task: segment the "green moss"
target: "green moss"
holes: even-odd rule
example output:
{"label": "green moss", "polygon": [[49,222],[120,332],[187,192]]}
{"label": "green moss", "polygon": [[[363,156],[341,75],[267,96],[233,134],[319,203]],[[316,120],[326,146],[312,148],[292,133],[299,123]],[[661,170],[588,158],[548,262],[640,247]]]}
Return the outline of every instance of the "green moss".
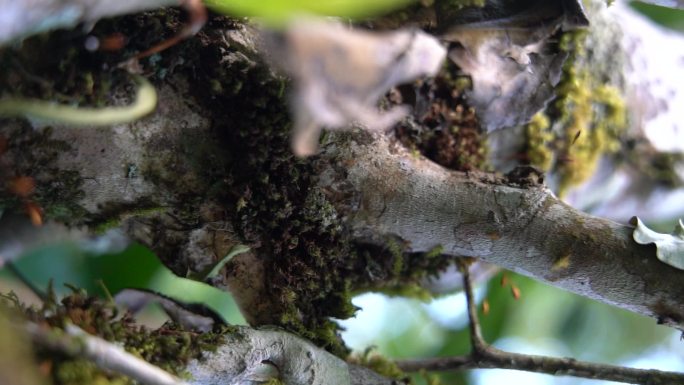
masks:
{"label": "green moss", "polygon": [[[183,369],[190,360],[200,358],[203,352],[214,351],[223,340],[225,335],[234,331],[231,327],[218,327],[212,332],[199,334],[192,331],[185,330],[174,324],[168,323],[156,330],[152,331],[135,324],[129,314],[120,315],[116,307],[112,304],[87,295],[82,291],[77,291],[57,303],[52,300],[47,301],[41,309],[25,308],[12,296],[3,297],[2,302],[36,323],[49,325],[54,328],[62,329],[67,323],[76,325],[87,332],[116,343],[122,344],[127,351],[165,370],[178,375],[184,375]],[[50,377],[55,385],[99,384],[108,385],[133,384],[133,381],[125,377],[102,371],[90,362],[83,359],[57,356],[51,352],[39,349],[36,352],[39,361],[50,361]]]}
{"label": "green moss", "polygon": [[424,257],[428,259],[432,259],[437,257],[443,254],[445,248],[441,245],[437,245],[425,253]]}
{"label": "green moss", "polygon": [[167,209],[150,202],[136,202],[138,203],[127,204],[116,207],[111,207],[103,208],[97,215],[97,221],[89,221],[89,227],[96,233],[101,234],[110,229],[118,227],[122,221],[132,217],[147,217],[155,215],[165,211]]}
{"label": "green moss", "polygon": [[261,384],[264,385],[285,385],[283,381],[277,378],[272,378]]}
{"label": "green moss", "polygon": [[[56,161],[61,153],[71,149],[68,143],[53,138],[51,129],[35,130],[26,123],[20,128],[9,134],[8,139],[9,151],[14,151],[22,155],[13,157],[13,163],[3,163],[1,172],[16,176],[28,176],[33,178],[35,183],[35,190],[27,198],[40,206],[46,218],[69,223],[78,223],[86,211],[79,203],[83,197],[82,184],[82,178],[77,170],[66,170],[56,167]],[[23,211],[23,201],[10,192],[6,185],[0,181],[0,209],[5,210]]]}
{"label": "green moss", "polygon": [[[212,197],[223,205],[245,243],[263,245],[254,249],[260,257],[266,259],[266,279],[274,304],[270,322],[307,338],[335,353],[346,354],[337,332],[339,328],[329,317],[348,318],[356,309],[351,305],[350,283],[345,278],[352,267],[349,262],[351,248],[348,235],[341,225],[337,212],[322,190],[316,187],[316,177],[309,160],[295,159],[290,148],[290,112],[286,102],[285,80],[274,75],[255,53],[245,50],[237,54],[231,51],[226,52],[218,43],[194,47],[202,61],[193,63],[189,71],[196,96],[203,104],[223,111],[214,122],[215,144],[227,158],[214,160],[214,165],[197,163],[197,169],[219,169],[221,175],[214,178],[225,181],[221,188],[214,189]],[[223,65],[226,55],[236,55],[230,66]]]}
{"label": "green moss", "polygon": [[550,129],[550,122],[548,118],[542,111],[533,116],[532,120],[525,126],[525,130],[527,150],[527,158],[530,164],[538,168],[543,171],[547,171],[551,169],[553,162],[554,154],[550,147],[553,140],[554,136]]}
{"label": "green moss", "polygon": [[[568,52],[569,56],[563,68],[562,80],[557,87],[557,98],[544,113],[537,114],[526,127],[527,155],[530,163],[544,170],[554,169],[559,174],[559,195],[563,195],[568,189],[585,181],[593,174],[601,157],[618,151],[620,147],[619,139],[626,128],[626,112],[625,103],[619,91],[599,76],[594,75],[588,59],[588,53],[584,43],[587,37],[587,31],[575,31],[563,34],[560,43],[560,49]],[[553,125],[549,125],[549,120],[553,121]]]}
{"label": "green moss", "polygon": [[91,362],[84,359],[78,359],[74,360],[62,360],[53,362],[52,377],[54,383],[58,385],[80,385],[84,384],[103,385],[132,385],[136,383],[126,377],[107,373],[104,372]]}
{"label": "green moss", "polygon": [[401,380],[408,380],[408,375],[399,368],[392,360],[385,357],[372,349],[366,349],[363,353],[351,355],[347,359],[348,362],[354,364],[370,368],[379,374],[392,379]]}
{"label": "green moss", "polygon": [[410,284],[399,284],[395,286],[383,287],[378,291],[389,296],[395,296],[407,298],[411,298],[419,300],[424,302],[428,302],[432,300],[433,296],[431,292],[420,285],[421,284],[414,283]]}

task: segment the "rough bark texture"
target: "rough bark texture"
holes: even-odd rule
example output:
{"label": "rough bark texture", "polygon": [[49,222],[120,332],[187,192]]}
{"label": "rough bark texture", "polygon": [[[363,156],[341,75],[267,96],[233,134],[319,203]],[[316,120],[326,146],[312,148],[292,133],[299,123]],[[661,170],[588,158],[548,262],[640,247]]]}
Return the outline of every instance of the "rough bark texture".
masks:
{"label": "rough bark texture", "polygon": [[461,173],[448,171],[423,158],[417,158],[401,147],[382,137],[339,140],[324,153],[343,167],[329,167],[322,180],[323,187],[345,197],[337,203],[341,211],[347,213],[356,238],[377,242],[389,234],[399,237],[411,252],[425,252],[440,244],[446,254],[475,257],[600,301],[656,318],[659,322],[682,328],[684,324],[684,304],[680,300],[684,291],[677,283],[682,278],[682,271],[662,263],[655,257],[655,247],[638,245],[632,238],[633,227],[590,216],[563,203],[539,182],[541,176],[530,169],[524,176],[514,172],[501,179],[478,173]]}

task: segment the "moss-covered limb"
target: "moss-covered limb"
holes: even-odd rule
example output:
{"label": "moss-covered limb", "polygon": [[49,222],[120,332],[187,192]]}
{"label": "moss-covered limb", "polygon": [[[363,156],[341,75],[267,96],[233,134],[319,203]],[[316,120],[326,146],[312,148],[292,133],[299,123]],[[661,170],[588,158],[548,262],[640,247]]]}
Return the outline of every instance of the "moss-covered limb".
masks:
{"label": "moss-covered limb", "polygon": [[[522,188],[503,184],[475,173],[465,174],[447,171],[424,159],[417,159],[408,152],[393,145],[386,138],[358,133],[358,138],[338,138],[336,146],[329,146],[325,157],[350,166],[340,174],[332,166],[328,170],[321,186],[335,193],[353,197],[337,203],[336,207],[348,218],[356,236],[381,241],[377,234],[396,236],[412,252],[428,251],[439,243],[447,254],[473,256],[600,301],[655,318],[660,322],[684,329],[683,297],[684,290],[677,284],[683,273],[658,261],[653,248],[638,245],[632,240],[630,227],[586,215],[562,203],[542,186]],[[557,258],[570,255],[567,268],[553,269]]]}
{"label": "moss-covered limb", "polygon": [[[372,255],[358,251],[325,191],[316,186],[317,175],[310,160],[298,160],[291,155],[287,80],[273,73],[256,51],[258,35],[251,28],[226,18],[214,18],[198,37],[143,63],[146,69],[155,72],[159,85],[160,105],[157,113],[141,122],[114,129],[75,130],[59,126],[48,132],[51,139],[70,144],[54,156],[52,163],[59,168],[77,168],[79,198],[62,200],[78,204],[82,211],[69,217],[71,223],[85,224],[97,232],[113,226],[122,226],[133,238],[151,247],[172,270],[180,275],[200,270],[225,255],[233,244],[248,244],[254,251],[233,260],[222,275],[211,280],[213,284],[234,290],[246,315],[254,324],[276,324],[295,332],[340,355],[347,353],[329,317],[346,318],[354,314],[350,295],[366,287],[399,286],[402,280],[410,280],[413,288],[423,275],[437,272],[437,262],[428,270],[420,258],[398,259],[384,253]],[[164,32],[158,25],[175,24],[177,15],[172,12],[159,12],[101,23],[93,33],[105,35],[117,25],[136,40],[131,50],[151,40],[138,25],[156,32]],[[78,74],[78,68],[90,68],[91,62],[118,61],[126,54],[94,54],[88,61],[78,50],[62,65],[64,74]],[[15,157],[23,151],[40,154],[42,149],[11,138],[16,148],[7,156]],[[63,86],[72,95],[82,95],[78,81],[73,87]],[[98,89],[106,74],[95,73],[93,89]],[[17,55],[25,61],[32,58],[23,50]],[[368,260],[377,261],[371,270],[365,269]],[[85,97],[87,103],[96,104],[98,97]],[[40,63],[36,59],[25,67],[30,70]],[[54,206],[48,202],[43,204],[46,212]],[[36,179],[38,189],[46,182]],[[75,44],[67,38],[63,45]]]}
{"label": "moss-covered limb", "polygon": [[73,358],[82,358],[92,362],[101,369],[125,375],[138,382],[151,385],[188,385],[186,383],[168,373],[125,351],[120,347],[100,338],[89,335],[79,328],[72,325],[66,325],[65,331],[59,332],[48,330],[34,323],[29,322],[24,325],[25,331],[30,335],[36,345],[44,347],[57,353],[65,354]]}
{"label": "moss-covered limb", "polygon": [[[82,292],[75,292],[57,304],[51,296],[41,308],[26,308],[14,295],[3,295],[2,301],[14,315],[14,324],[21,328],[25,326],[35,340],[34,344],[37,361],[46,368],[46,373],[56,385],[72,385],[90,383],[126,385],[134,383],[126,366],[129,358],[122,357],[121,345],[131,355],[148,362],[161,369],[180,376],[186,376],[185,366],[188,362],[215,348],[232,329],[219,326],[210,333],[199,334],[172,324],[166,324],[155,330],[150,330],[136,324],[130,314],[121,315],[114,305],[89,296]],[[109,359],[125,368],[105,367],[98,360]],[[97,352],[96,345],[101,345],[105,352]],[[110,346],[112,342],[120,346]]]}
{"label": "moss-covered limb", "polygon": [[[181,376],[188,384],[198,385],[224,383],[241,383],[247,381],[289,384],[390,385],[393,380],[349,364],[308,341],[281,329],[273,328],[261,330],[243,327],[216,327],[211,332],[199,334],[168,323],[154,331],[137,326],[128,314],[122,315],[111,305],[77,291],[58,304],[49,299],[42,309],[26,308],[13,295],[3,296],[3,301],[12,311],[13,326],[1,330],[25,329],[33,340],[38,360],[45,369],[55,385],[65,385],[89,383],[125,385],[136,383],[159,384],[181,384],[178,380],[165,374],[154,373],[160,368]],[[155,364],[156,369],[138,367],[140,359]]]}

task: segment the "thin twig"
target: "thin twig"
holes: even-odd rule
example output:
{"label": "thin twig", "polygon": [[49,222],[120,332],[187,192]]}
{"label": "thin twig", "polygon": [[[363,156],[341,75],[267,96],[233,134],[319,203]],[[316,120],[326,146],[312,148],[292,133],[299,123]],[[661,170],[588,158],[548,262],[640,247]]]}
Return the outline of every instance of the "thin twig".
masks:
{"label": "thin twig", "polygon": [[123,374],[143,384],[150,385],[189,385],[165,371],[127,352],[122,348],[96,336],[91,335],[74,325],[67,325],[64,331],[47,328],[34,323],[29,322],[24,325],[24,329],[30,336],[35,343],[51,350],[58,351],[71,357],[80,357],[90,360],[101,369]]}
{"label": "thin twig", "polygon": [[474,299],[472,285],[467,266],[462,268],[468,315],[470,322],[472,352],[467,355],[451,357],[411,360],[403,360],[395,362],[401,369],[407,371],[417,371],[421,370],[440,371],[486,368],[509,369],[556,375],[564,375],[583,378],[604,380],[636,384],[684,384],[684,374],[681,373],[639,369],[580,361],[570,358],[561,358],[513,353],[500,350],[489,345],[483,339],[477,314],[476,304]]}

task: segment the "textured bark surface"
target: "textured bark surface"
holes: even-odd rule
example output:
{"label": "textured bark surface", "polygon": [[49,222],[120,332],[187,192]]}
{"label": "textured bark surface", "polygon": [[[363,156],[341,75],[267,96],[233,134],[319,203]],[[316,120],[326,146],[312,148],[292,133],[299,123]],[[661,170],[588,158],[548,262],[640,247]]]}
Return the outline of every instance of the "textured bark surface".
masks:
{"label": "textured bark surface", "polygon": [[681,300],[684,290],[678,283],[684,273],[659,261],[655,255],[655,247],[638,245],[632,238],[633,227],[594,217],[572,208],[558,199],[538,181],[541,176],[532,172],[526,175],[509,174],[498,180],[490,175],[474,173],[468,174],[448,171],[425,159],[417,158],[401,147],[382,137],[339,140],[324,153],[343,167],[330,167],[321,182],[326,188],[346,197],[337,204],[347,215],[356,237],[371,240],[383,239],[382,235],[394,235],[405,241],[410,252],[425,252],[440,244],[448,255],[475,257],[594,299],[639,313],[657,318],[659,322],[684,328],[684,304]]}

